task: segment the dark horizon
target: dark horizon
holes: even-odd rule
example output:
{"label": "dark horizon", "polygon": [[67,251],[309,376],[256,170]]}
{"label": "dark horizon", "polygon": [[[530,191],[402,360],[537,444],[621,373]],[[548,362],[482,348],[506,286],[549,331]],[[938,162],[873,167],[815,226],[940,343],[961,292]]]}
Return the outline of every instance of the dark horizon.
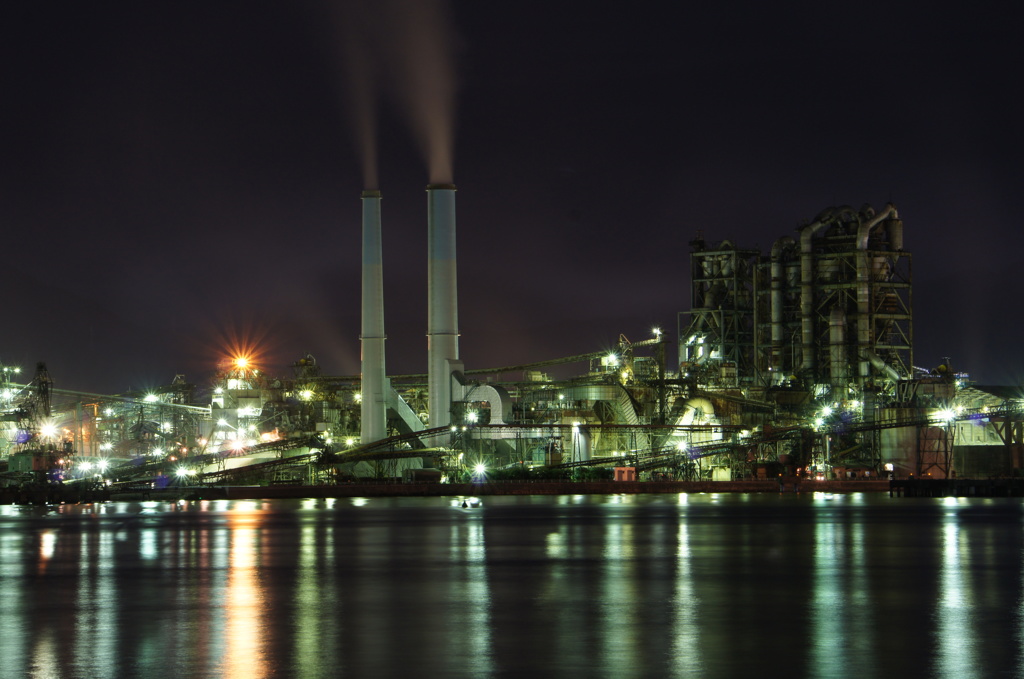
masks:
{"label": "dark horizon", "polygon": [[[1020,107],[1014,64],[1020,61],[1011,17],[989,5],[958,10],[898,8],[877,2],[848,7],[798,6],[790,14],[762,5],[649,7],[631,14],[610,3],[591,4],[584,14],[571,5],[519,3],[513,11],[459,0],[433,3],[454,68],[451,157],[457,193],[460,350],[468,370],[527,363],[611,347],[620,333],[637,342],[658,325],[674,340],[677,313],[689,309],[689,241],[697,234],[763,250],[829,206],[895,203],[905,224],[906,247],[913,255],[915,364],[931,369],[946,358],[981,384],[1020,384],[1024,379],[1020,321],[1012,294],[1019,289],[1017,189],[1022,185]],[[176,373],[204,385],[233,343],[258,345],[268,371],[282,376],[308,351],[329,375],[359,374],[360,194],[368,180],[356,141],[353,83],[344,35],[322,0],[290,6],[198,3],[50,8],[29,4],[2,9],[9,35],[1,47],[7,80],[0,182],[0,217],[8,230],[8,292],[0,362],[30,371],[44,360],[58,388],[111,394],[168,384]],[[431,125],[414,120],[416,90],[386,64],[418,64],[401,39],[377,56],[370,75],[383,224],[387,373],[426,372],[426,185],[431,181],[422,134]],[[342,2],[342,26],[353,26],[356,2]]]}

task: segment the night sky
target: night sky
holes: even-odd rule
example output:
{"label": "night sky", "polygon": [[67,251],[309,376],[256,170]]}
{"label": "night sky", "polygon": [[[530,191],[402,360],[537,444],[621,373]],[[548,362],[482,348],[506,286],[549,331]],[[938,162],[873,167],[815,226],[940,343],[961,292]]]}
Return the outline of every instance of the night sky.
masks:
{"label": "night sky", "polygon": [[696,235],[764,249],[828,206],[896,203],[914,259],[915,364],[933,368],[946,357],[981,383],[1017,384],[1024,378],[1020,300],[1022,137],[1020,17],[1012,4],[826,3],[399,2],[291,2],[6,3],[0,11],[3,107],[0,111],[0,222],[6,235],[0,362],[26,366],[45,360],[57,387],[107,393],[165,385],[178,373],[204,385],[233,344],[255,345],[268,372],[289,375],[289,365],[309,351],[329,375],[359,373],[360,191],[375,183],[382,191],[388,374],[426,371],[426,184],[447,172],[427,156],[450,153],[457,186],[461,355],[468,369],[517,364],[603,349],[622,333],[635,342],[659,324],[675,338],[676,314],[689,308],[689,241]]}

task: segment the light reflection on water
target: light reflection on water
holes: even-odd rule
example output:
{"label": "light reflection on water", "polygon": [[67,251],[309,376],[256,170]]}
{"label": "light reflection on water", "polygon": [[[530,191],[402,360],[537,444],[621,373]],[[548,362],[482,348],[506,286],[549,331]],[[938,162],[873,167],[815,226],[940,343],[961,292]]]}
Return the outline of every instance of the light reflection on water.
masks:
{"label": "light reflection on water", "polygon": [[866,495],[718,495],[472,498],[473,502],[427,499],[298,500],[265,502],[129,503],[46,509],[0,507],[0,676],[61,677],[463,676],[468,677],[535,675],[710,677],[752,676],[835,677],[1020,675],[1024,670],[1024,526],[1020,501],[895,499]]}

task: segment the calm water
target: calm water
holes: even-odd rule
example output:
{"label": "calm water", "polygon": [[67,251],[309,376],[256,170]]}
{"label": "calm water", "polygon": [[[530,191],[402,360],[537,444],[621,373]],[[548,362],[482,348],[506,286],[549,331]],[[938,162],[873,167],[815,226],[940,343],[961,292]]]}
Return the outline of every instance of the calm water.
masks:
{"label": "calm water", "polygon": [[775,494],[490,498],[466,508],[447,499],[362,499],[257,502],[125,503],[47,510],[0,506],[0,677],[504,677],[525,676],[638,677],[969,677],[1024,676],[1024,505],[1018,500],[893,499],[866,495]]}

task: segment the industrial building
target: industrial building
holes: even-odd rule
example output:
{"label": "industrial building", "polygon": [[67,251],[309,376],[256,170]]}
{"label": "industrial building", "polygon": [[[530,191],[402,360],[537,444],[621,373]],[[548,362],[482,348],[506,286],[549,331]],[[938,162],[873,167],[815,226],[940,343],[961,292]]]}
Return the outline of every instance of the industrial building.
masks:
{"label": "industrial building", "polygon": [[168,483],[260,482],[329,483],[369,478],[413,481],[528,478],[724,480],[755,478],[1003,477],[1021,474],[1023,393],[1017,388],[976,386],[948,363],[926,370],[914,366],[912,255],[904,247],[903,224],[895,207],[831,207],[776,240],[768,252],[698,236],[690,242],[690,305],[679,314],[675,338],[657,328],[644,338],[620,337],[616,346],[524,365],[489,367],[464,366],[459,357],[454,185],[428,186],[428,341],[425,374],[387,376],[385,365],[385,318],[381,192],[362,193],[362,375],[324,376],[314,356],[299,357],[288,376],[268,375],[242,357],[220,371],[207,394],[180,377],[153,393],[107,396],[59,391],[41,365],[32,381],[18,382],[12,368],[4,368],[0,393],[8,483],[24,482],[28,475],[127,483],[156,478]]}

